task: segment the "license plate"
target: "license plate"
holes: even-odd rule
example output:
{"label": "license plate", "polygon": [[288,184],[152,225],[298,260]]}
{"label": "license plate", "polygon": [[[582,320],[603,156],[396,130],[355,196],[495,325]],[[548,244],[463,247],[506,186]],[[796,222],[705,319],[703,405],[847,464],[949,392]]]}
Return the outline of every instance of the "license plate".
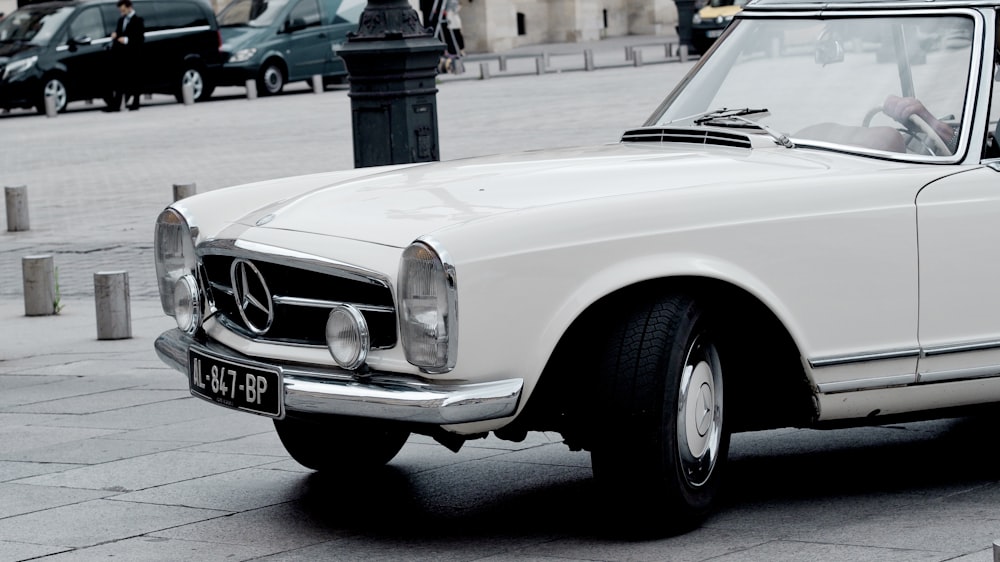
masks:
{"label": "license plate", "polygon": [[234,361],[215,355],[200,348],[192,347],[189,351],[189,389],[193,395],[223,406],[265,416],[279,418],[283,417],[283,388],[281,370],[275,367],[241,361]]}
{"label": "license plate", "polygon": [[710,30],[706,31],[706,37],[709,38],[716,38],[720,37],[723,31],[722,29],[718,29],[716,30]]}

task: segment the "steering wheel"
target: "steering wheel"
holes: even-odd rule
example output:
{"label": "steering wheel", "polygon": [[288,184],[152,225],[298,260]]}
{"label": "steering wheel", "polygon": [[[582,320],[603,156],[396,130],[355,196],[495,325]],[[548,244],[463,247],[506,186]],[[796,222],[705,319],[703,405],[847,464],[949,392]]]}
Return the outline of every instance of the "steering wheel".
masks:
{"label": "steering wheel", "polygon": [[[952,152],[948,145],[932,127],[922,118],[916,115],[909,115],[909,123],[903,124],[912,132],[922,133],[922,137],[915,134],[912,136],[930,151],[931,155],[950,155]],[[876,106],[867,111],[862,123],[863,127],[870,127],[870,124],[875,115],[883,112],[882,106]]]}

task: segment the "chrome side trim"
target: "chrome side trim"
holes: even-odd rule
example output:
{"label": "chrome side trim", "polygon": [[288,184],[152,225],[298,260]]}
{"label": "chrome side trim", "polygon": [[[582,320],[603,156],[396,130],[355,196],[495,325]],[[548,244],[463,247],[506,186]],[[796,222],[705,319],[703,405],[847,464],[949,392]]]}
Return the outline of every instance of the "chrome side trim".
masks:
{"label": "chrome side trim", "polygon": [[[281,365],[285,389],[285,412],[292,412],[345,415],[442,425],[468,423],[511,416],[517,409],[523,388],[523,379],[518,378],[484,383],[456,384],[441,384],[422,381],[415,378],[376,372],[364,377],[356,377],[348,371],[337,368],[319,368],[295,365]],[[171,329],[158,336],[154,347],[162,362],[187,375],[188,349],[196,340],[177,329]],[[239,354],[220,344],[199,342],[198,345],[231,360],[261,362]]]}
{"label": "chrome side trim", "polygon": [[174,28],[170,29],[153,31],[145,33],[145,38],[167,36],[202,31],[211,30],[211,26],[207,25],[195,26],[180,28]]}
{"label": "chrome side trim", "polygon": [[389,306],[381,306],[361,304],[350,302],[333,301],[275,295],[271,298],[275,303],[292,306],[299,306],[321,308],[333,308],[339,306],[351,306],[361,311],[394,313],[396,308]]}
{"label": "chrome side trim", "polygon": [[919,373],[916,380],[918,384],[925,383],[929,384],[934,383],[948,382],[996,377],[1000,376],[1000,366],[990,366],[962,369],[943,371],[935,371]]}
{"label": "chrome side trim", "polygon": [[971,342],[965,343],[951,344],[925,348],[922,355],[929,356],[933,356],[954,353],[995,349],[1000,349],[1000,341],[994,340],[992,341]]}
{"label": "chrome side trim", "polygon": [[883,377],[860,379],[818,384],[817,387],[820,393],[827,394],[855,391],[898,386],[907,386],[915,383],[917,379],[916,374],[906,374]]}
{"label": "chrome side trim", "polygon": [[878,352],[873,352],[861,354],[833,356],[810,359],[809,363],[812,368],[818,368],[879,360],[915,357],[919,357],[921,353],[920,348],[908,348],[906,349],[893,350]]}

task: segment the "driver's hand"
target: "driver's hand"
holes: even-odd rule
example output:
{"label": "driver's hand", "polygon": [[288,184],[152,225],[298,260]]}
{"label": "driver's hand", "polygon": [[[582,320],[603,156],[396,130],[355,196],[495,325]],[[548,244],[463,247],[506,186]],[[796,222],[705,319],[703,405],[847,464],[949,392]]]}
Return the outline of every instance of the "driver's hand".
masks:
{"label": "driver's hand", "polygon": [[886,99],[883,105],[883,110],[886,114],[902,124],[907,124],[911,116],[915,115],[922,118],[926,121],[931,121],[933,118],[923,104],[915,98],[909,97],[905,98],[893,95],[889,95]]}

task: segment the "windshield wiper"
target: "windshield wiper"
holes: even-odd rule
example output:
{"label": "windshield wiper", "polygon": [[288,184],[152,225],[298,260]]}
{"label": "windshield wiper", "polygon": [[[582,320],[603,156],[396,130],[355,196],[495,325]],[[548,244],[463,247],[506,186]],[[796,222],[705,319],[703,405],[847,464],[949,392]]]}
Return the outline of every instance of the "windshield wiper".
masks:
{"label": "windshield wiper", "polygon": [[768,109],[764,108],[755,109],[751,108],[744,108],[734,109],[722,108],[701,114],[694,118],[694,123],[700,125],[710,124],[725,127],[750,127],[758,129],[766,133],[786,148],[794,148],[794,145],[786,135],[773,129],[766,125],[745,117],[749,115],[757,115],[761,116],[769,114]]}
{"label": "windshield wiper", "polygon": [[714,120],[741,116],[762,114],[768,114],[769,110],[765,108],[720,108],[689,117],[687,119],[693,118],[695,124],[702,124]]}

